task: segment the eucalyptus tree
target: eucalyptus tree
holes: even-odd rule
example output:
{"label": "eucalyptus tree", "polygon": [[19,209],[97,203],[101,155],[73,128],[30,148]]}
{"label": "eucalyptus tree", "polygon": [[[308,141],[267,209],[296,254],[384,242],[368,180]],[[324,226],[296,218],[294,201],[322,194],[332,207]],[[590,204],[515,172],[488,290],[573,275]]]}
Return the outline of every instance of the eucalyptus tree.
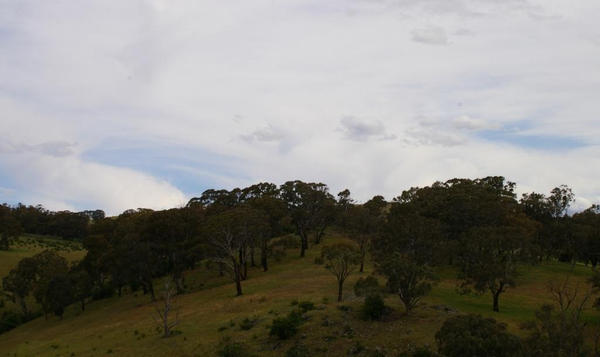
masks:
{"label": "eucalyptus tree", "polygon": [[315,241],[319,243],[326,228],[333,220],[334,216],[332,213],[334,206],[334,198],[328,191],[327,185],[320,183],[307,183],[297,180],[295,181],[289,181],[280,186],[280,196],[286,203],[292,221],[301,240],[301,249],[300,256],[304,258],[305,252],[308,248],[308,239],[310,232],[315,233]]}
{"label": "eucalyptus tree", "polygon": [[346,279],[355,271],[360,262],[360,253],[355,245],[347,243],[337,243],[323,246],[321,256],[325,263],[325,267],[336,277],[338,288],[338,302],[342,302],[343,292],[343,285]]}

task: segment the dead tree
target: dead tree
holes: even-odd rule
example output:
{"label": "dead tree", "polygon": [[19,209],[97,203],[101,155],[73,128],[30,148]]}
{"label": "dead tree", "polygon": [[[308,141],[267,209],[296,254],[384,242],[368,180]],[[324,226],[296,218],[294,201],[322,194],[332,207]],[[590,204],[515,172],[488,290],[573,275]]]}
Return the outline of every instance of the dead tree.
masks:
{"label": "dead tree", "polygon": [[[174,327],[178,325],[179,321],[179,309],[175,305],[175,301],[176,289],[175,285],[171,279],[166,279],[161,298],[155,305],[155,314],[153,317],[158,326],[163,332],[163,337],[165,338],[171,336]],[[172,317],[174,312],[175,314],[174,320]]]}

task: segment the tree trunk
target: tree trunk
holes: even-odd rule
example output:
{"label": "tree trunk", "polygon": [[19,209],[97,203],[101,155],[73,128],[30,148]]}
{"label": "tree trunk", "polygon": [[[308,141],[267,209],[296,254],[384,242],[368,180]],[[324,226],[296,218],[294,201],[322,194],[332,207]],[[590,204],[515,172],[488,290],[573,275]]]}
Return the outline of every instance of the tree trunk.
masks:
{"label": "tree trunk", "polygon": [[497,291],[493,293],[493,311],[495,312],[499,312],[499,297],[501,290],[497,290]]}
{"label": "tree trunk", "polygon": [[300,256],[303,257],[305,256],[305,252],[308,248],[308,238],[306,234],[302,234],[304,235],[301,235],[301,252]]}
{"label": "tree trunk", "polygon": [[174,280],[176,286],[176,290],[177,294],[182,294],[185,292],[184,285],[184,279],[182,273],[178,271],[179,272],[175,272],[173,276],[173,282]]}
{"label": "tree trunk", "polygon": [[339,280],[338,283],[338,302],[341,302],[343,297],[342,293],[343,289],[343,285],[344,281],[343,280]]}
{"label": "tree trunk", "polygon": [[262,247],[261,252],[261,264],[263,268],[263,270],[265,273],[268,269],[267,255],[267,251],[266,244]]}
{"label": "tree trunk", "polygon": [[82,298],[80,302],[81,304],[81,311],[85,311],[85,298]]}
{"label": "tree trunk", "polygon": [[240,273],[240,268],[241,268],[238,264],[234,264],[234,273],[236,286],[237,296],[241,296],[242,294],[241,280]]}
{"label": "tree trunk", "polygon": [[361,259],[360,268],[359,272],[362,273],[364,272],[364,255]]}
{"label": "tree trunk", "polygon": [[254,246],[252,246],[250,251],[251,263],[251,267],[255,267],[256,266],[255,261],[255,250]]}

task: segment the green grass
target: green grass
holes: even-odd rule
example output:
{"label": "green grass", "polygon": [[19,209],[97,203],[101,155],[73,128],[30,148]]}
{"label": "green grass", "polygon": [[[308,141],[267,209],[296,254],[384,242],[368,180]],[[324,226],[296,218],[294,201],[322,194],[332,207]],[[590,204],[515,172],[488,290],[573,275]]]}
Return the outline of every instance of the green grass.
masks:
{"label": "green grass", "polygon": [[[207,269],[203,264],[185,276],[191,292],[177,297],[180,324],[176,329],[182,333],[167,339],[161,338],[156,330],[152,315],[155,310],[148,297],[138,293],[90,303],[82,314],[76,305],[69,307],[63,320],[53,317],[37,319],[0,336],[0,355],[34,356],[104,356],[108,354],[123,356],[213,356],[220,341],[226,336],[246,344],[248,349],[259,356],[280,356],[298,341],[307,345],[315,356],[346,356],[350,347],[357,342],[370,349],[385,348],[388,352],[401,351],[408,346],[434,344],[434,334],[447,317],[453,315],[436,306],[443,305],[461,312],[473,312],[493,317],[508,324],[510,330],[519,334],[523,333],[518,327],[521,322],[533,318],[534,311],[543,303],[551,302],[546,286],[548,280],[566,276],[570,270],[570,265],[554,262],[522,268],[523,273],[516,288],[508,290],[500,299],[500,313],[492,313],[490,295],[461,295],[456,292],[455,272],[447,268],[440,272],[442,279],[411,316],[404,315],[402,305],[396,296],[389,296],[385,302],[395,310],[385,321],[375,322],[362,321],[357,317],[361,300],[352,295],[352,287],[358,278],[369,274],[372,269],[369,265],[365,273],[352,275],[345,284],[345,304],[351,308],[350,312],[341,311],[335,301],[337,294],[335,279],[323,266],[313,264],[320,248],[316,246],[309,249],[307,257],[299,259],[297,250],[289,250],[281,262],[271,262],[271,269],[265,273],[258,268],[249,269],[249,280],[243,282],[244,296],[235,297],[235,287],[227,277],[219,277],[215,271]],[[309,320],[302,325],[297,337],[281,342],[269,337],[268,327],[273,319],[286,314],[296,307],[291,305],[294,300],[315,302],[316,310],[307,312]],[[575,266],[572,281],[583,283],[592,271],[584,266]],[[240,329],[240,323],[246,318],[257,319],[255,326],[247,330]],[[587,318],[598,325],[598,314],[590,309]],[[343,238],[330,236],[324,244]]]}
{"label": "green grass", "polygon": [[21,259],[32,256],[46,249],[54,249],[70,261],[82,259],[85,255],[85,252],[79,243],[61,240],[56,238],[33,235],[20,236],[7,252],[0,250],[0,277],[6,276],[10,270],[14,268]]}

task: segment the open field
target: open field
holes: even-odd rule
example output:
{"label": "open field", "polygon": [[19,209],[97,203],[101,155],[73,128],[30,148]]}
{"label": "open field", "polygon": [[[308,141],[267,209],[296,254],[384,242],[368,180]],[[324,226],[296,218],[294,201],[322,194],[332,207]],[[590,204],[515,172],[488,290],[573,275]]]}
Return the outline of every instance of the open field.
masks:
{"label": "open field", "polygon": [[[137,293],[90,303],[82,314],[76,305],[70,306],[62,321],[53,316],[46,320],[39,318],[0,336],[0,356],[103,356],[108,354],[130,356],[213,356],[223,337],[246,343],[250,351],[259,356],[281,356],[296,343],[303,343],[317,356],[346,356],[351,348],[355,351],[380,348],[388,352],[401,351],[409,346],[434,344],[434,334],[447,317],[460,312],[473,312],[492,317],[507,323],[512,333],[523,334],[519,327],[519,323],[533,318],[535,310],[543,303],[551,301],[547,288],[548,280],[564,278],[572,271],[571,279],[583,286],[592,269],[578,265],[573,268],[567,264],[551,262],[531,267],[523,267],[519,286],[500,296],[500,313],[491,312],[491,299],[489,295],[461,295],[456,292],[455,274],[450,268],[442,269],[439,273],[441,280],[411,316],[405,316],[398,296],[389,296],[385,302],[395,310],[385,321],[371,322],[359,320],[357,311],[361,302],[352,292],[353,283],[361,276],[366,276],[373,270],[369,265],[365,273],[352,275],[346,283],[343,305],[349,307],[351,311],[342,311],[336,301],[336,279],[321,265],[313,264],[320,248],[316,246],[309,249],[307,257],[299,259],[297,250],[289,250],[281,262],[272,262],[270,270],[265,273],[256,267],[249,271],[249,280],[243,282],[244,295],[236,298],[234,283],[202,266],[186,275],[191,292],[177,298],[180,322],[176,329],[182,333],[167,339],[161,338],[157,333],[152,315],[155,310],[148,296]],[[317,309],[307,313],[308,319],[294,338],[281,342],[269,337],[267,328],[273,319],[292,310],[293,300],[314,302]],[[239,324],[245,318],[257,318],[257,324],[249,330],[240,329]],[[19,256],[31,255],[27,247],[19,251],[4,253],[17,261]],[[586,317],[592,325],[598,325],[600,320],[597,312],[591,310]],[[11,265],[2,259],[3,271]],[[343,238],[327,238],[326,243]],[[83,252],[69,252],[75,256]]]}

